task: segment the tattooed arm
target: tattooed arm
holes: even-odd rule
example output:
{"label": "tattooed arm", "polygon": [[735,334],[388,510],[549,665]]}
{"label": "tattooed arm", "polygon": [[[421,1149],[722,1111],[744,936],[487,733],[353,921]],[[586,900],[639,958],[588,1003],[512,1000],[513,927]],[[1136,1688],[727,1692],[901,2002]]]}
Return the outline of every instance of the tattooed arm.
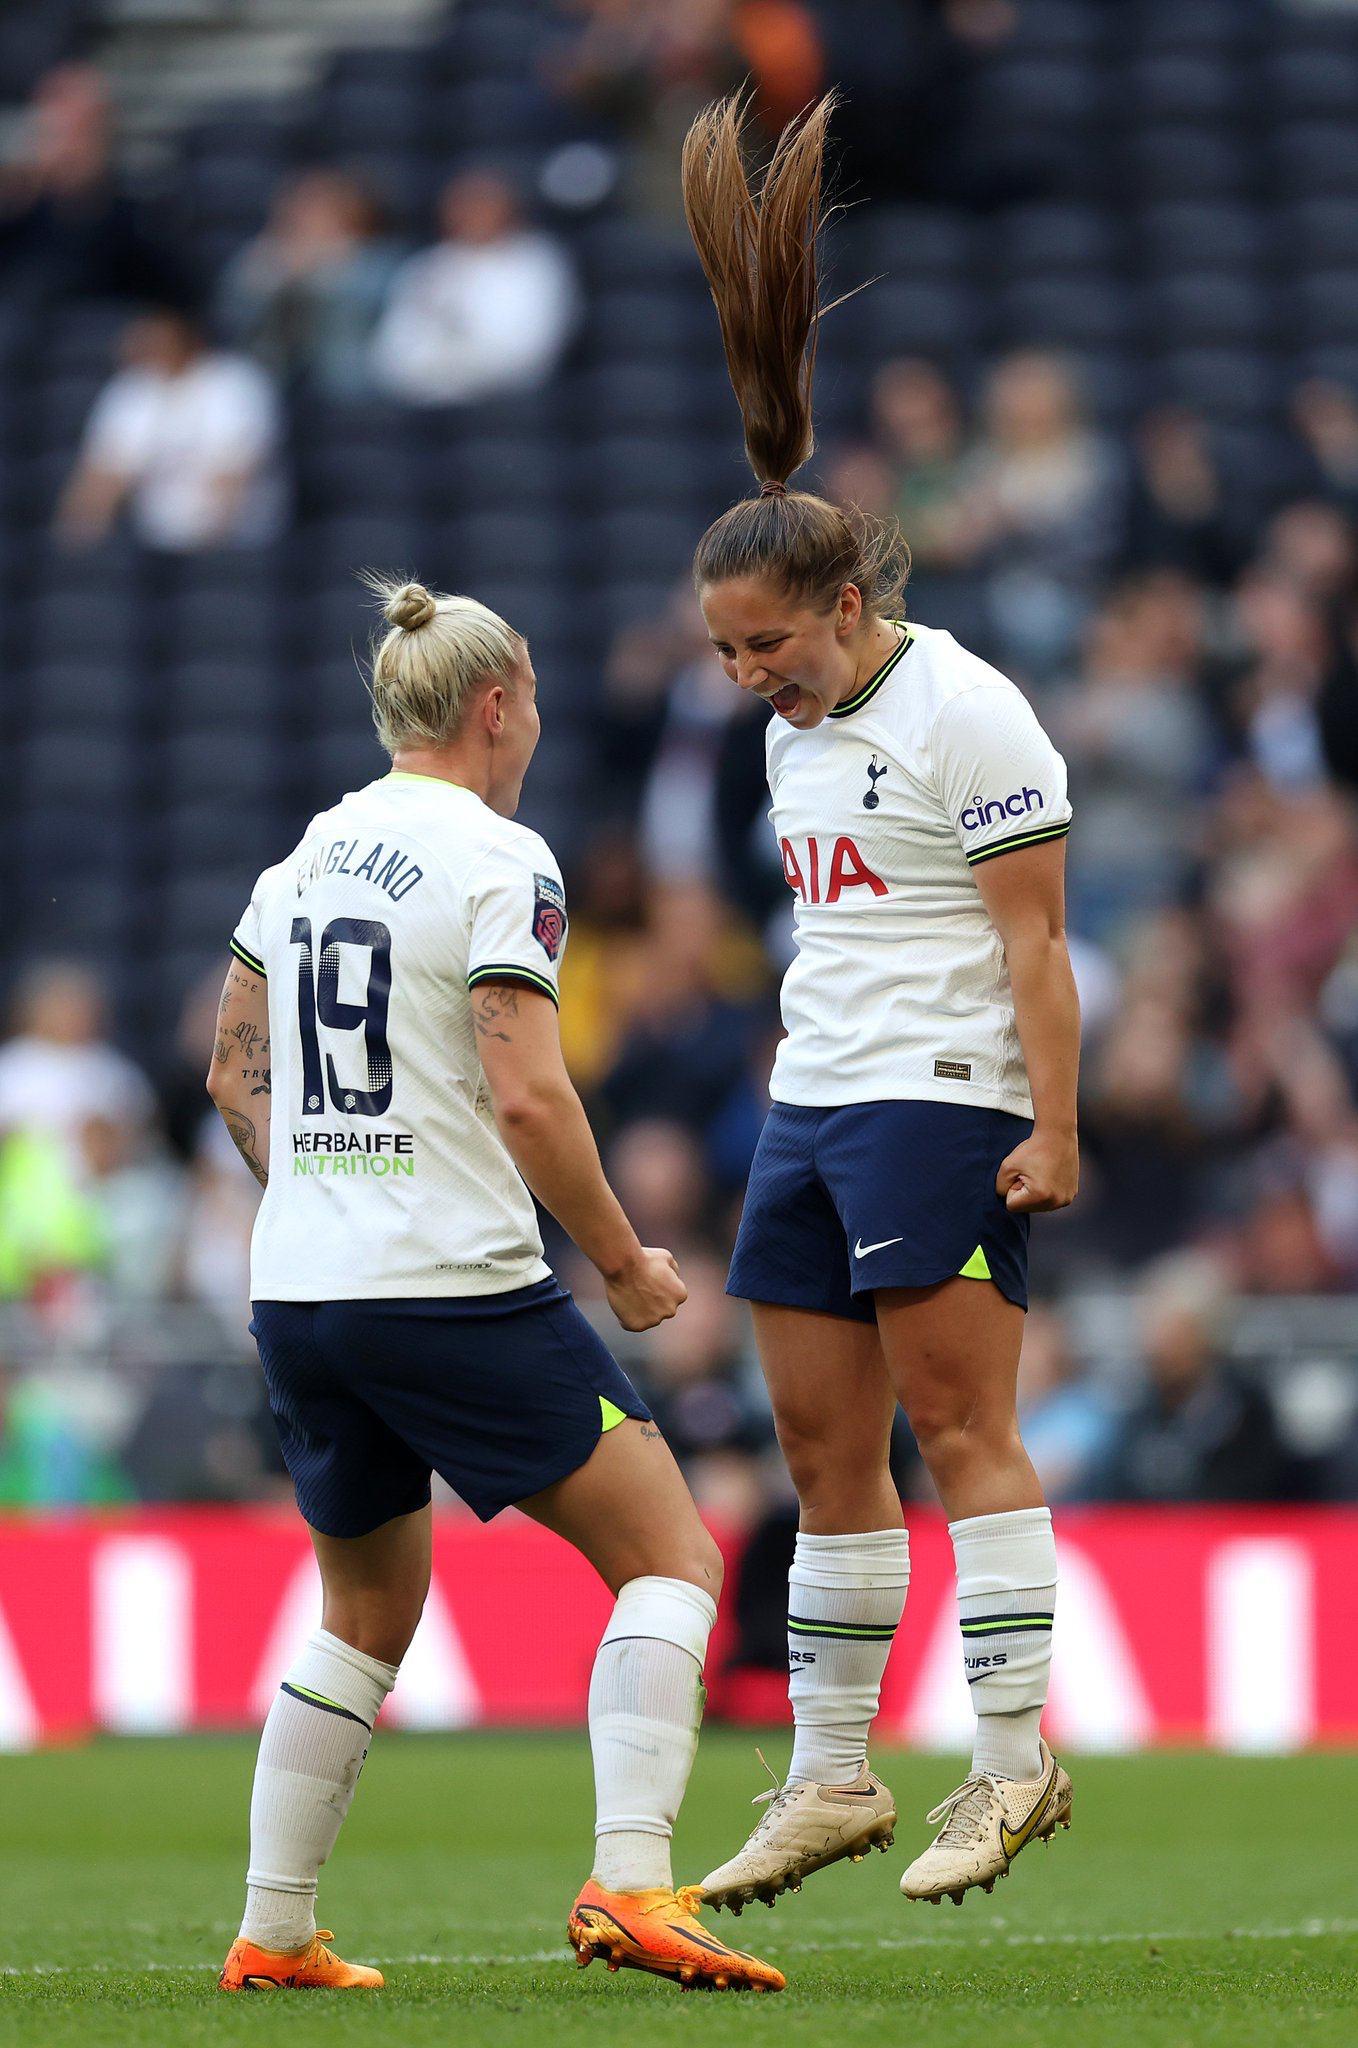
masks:
{"label": "tattooed arm", "polygon": [[219,1008],[212,1061],[207,1081],[207,1089],[243,1159],[262,1187],[268,1180],[271,1075],[267,983],[233,957],[229,966]]}
{"label": "tattooed arm", "polygon": [[556,1008],[547,996],[509,983],[486,983],[472,992],[472,1010],[481,1060],[501,1136],[525,1182],[602,1274],[610,1303],[624,1328],[641,1331],[671,1316],[687,1295],[670,1252],[642,1246],[606,1179],[591,1129],[562,1057]]}

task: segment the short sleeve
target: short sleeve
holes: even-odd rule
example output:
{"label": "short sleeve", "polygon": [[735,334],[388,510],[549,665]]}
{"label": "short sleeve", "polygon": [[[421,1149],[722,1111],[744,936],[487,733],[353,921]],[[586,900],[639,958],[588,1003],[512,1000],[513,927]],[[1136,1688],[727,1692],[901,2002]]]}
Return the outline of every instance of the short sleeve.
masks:
{"label": "short sleeve", "polygon": [[82,457],[90,466],[121,476],[136,476],[145,465],[149,448],[147,391],[144,379],[135,374],[116,374],[99,394],[89,416],[83,440]]}
{"label": "short sleeve", "polygon": [[256,886],[250,902],[240,920],[230,943],[230,951],[250,972],[263,979],[267,979],[262,953],[262,892],[263,876]]}
{"label": "short sleeve", "polygon": [[253,467],[271,455],[278,441],[279,427],[276,401],[270,381],[257,366],[240,358],[225,357],[216,359],[214,377],[207,389],[207,401],[201,409],[199,445],[223,463],[238,468]]}
{"label": "short sleeve", "polygon": [[469,989],[489,981],[513,983],[531,988],[559,1003],[559,964],[568,933],[564,886],[557,863],[544,842],[532,834],[492,848],[477,861],[467,883],[470,933],[467,980]]}
{"label": "short sleeve", "polygon": [[973,867],[1019,848],[1066,836],[1072,823],[1065,763],[1043,731],[1030,705],[1016,688],[998,685],[971,689],[949,700],[936,715],[931,733],[931,750],[936,784],[969,865]]}

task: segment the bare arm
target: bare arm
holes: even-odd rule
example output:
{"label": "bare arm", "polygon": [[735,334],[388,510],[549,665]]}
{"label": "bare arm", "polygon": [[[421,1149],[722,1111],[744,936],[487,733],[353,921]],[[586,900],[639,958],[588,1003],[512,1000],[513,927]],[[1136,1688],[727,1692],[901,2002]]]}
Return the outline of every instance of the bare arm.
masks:
{"label": "bare arm", "polygon": [[219,1008],[213,1054],[206,1085],[210,1095],[240,1153],[261,1186],[267,1185],[270,1129],[271,1079],[267,983],[233,957],[227,972]]}
{"label": "bare arm", "polygon": [[588,1119],[563,1062],[556,1009],[548,997],[509,983],[485,983],[472,990],[472,1011],[483,1068],[501,1135],[525,1182],[602,1274],[611,1305],[625,1328],[639,1331],[671,1316],[687,1295],[670,1253],[642,1246],[605,1177]]}
{"label": "bare arm", "polygon": [[983,902],[1003,944],[1013,991],[1016,1023],[1034,1102],[1034,1132],[1002,1164],[996,1186],[1012,1210],[1053,1210],[1069,1205],[1078,1188],[1077,1090],[1080,1035],[1078,999],[1066,945],[1064,899],[1064,840],[1058,840],[1016,850],[977,866],[974,871]]}
{"label": "bare arm", "polygon": [[81,459],[63,491],[56,512],[56,526],[61,539],[70,546],[79,547],[96,544],[107,533],[129,493],[132,479],[126,475]]}

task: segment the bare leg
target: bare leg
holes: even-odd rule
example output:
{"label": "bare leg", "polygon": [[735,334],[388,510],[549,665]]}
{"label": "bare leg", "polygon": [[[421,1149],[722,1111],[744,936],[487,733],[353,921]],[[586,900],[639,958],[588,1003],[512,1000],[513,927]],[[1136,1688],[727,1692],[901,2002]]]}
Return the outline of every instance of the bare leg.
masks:
{"label": "bare leg", "polygon": [[412,1514],[393,1519],[361,1538],[337,1538],[310,1530],[323,1584],[322,1628],[359,1651],[394,1666],[400,1664],[418,1623],[431,1580],[432,1510],[426,1507]]}
{"label": "bare leg", "polygon": [[799,1497],[801,1529],[817,1535],[846,1534],[901,1526],[901,1509],[887,1461],[896,1399],[874,1325],[781,1305],[751,1304],[756,1340],[773,1408],[778,1439]]}
{"label": "bare leg", "polygon": [[651,1576],[684,1580],[718,1599],[724,1571],[720,1552],[703,1524],[672,1454],[656,1426],[629,1419],[603,1434],[589,1460],[566,1478],[518,1503],[520,1510],[569,1542],[587,1558],[615,1595],[629,1580]]}
{"label": "bare leg", "polygon": [[877,1293],[878,1329],[888,1372],[912,1428],[923,1459],[950,1520],[1042,1506],[1042,1488],[1020,1439],[1016,1411],[1016,1384],[1024,1314],[988,1282],[956,1278],[930,1288],[881,1290]]}

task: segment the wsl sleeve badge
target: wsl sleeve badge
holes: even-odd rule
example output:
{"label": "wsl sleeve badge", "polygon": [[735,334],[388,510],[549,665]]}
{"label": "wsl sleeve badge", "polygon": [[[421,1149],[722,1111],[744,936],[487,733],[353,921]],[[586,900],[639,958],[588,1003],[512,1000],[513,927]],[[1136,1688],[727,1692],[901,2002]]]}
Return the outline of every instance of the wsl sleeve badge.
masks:
{"label": "wsl sleeve badge", "polygon": [[549,960],[557,961],[565,940],[567,925],[564,889],[554,878],[535,873],[535,902],[532,929],[533,936],[542,946]]}

